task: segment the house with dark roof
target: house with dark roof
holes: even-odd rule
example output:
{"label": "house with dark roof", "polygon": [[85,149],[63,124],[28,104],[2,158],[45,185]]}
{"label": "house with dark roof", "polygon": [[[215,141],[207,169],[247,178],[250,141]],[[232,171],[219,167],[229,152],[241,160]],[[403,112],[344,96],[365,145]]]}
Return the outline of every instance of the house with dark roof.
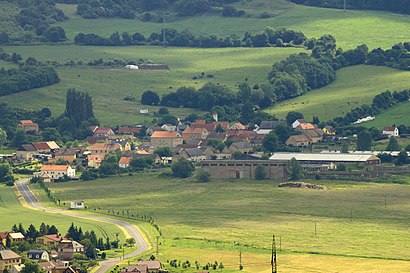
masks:
{"label": "house with dark roof", "polygon": [[114,131],[110,128],[108,128],[98,127],[93,133],[94,136],[102,136],[107,137],[112,136],[114,135]]}
{"label": "house with dark roof", "polygon": [[247,142],[235,142],[237,143],[233,143],[229,148],[229,149],[232,153],[239,152],[246,154],[250,153],[253,149],[253,145],[251,143]]}
{"label": "house with dark roof", "polygon": [[123,135],[134,135],[140,131],[141,129],[141,127],[137,127],[123,126],[118,129],[117,133]]}
{"label": "house with dark roof", "polygon": [[33,157],[37,152],[36,148],[31,144],[23,144],[17,149],[16,154],[17,158],[21,160],[32,160],[33,158]]}
{"label": "house with dark roof", "polygon": [[183,149],[177,153],[175,155],[173,159],[185,158],[192,162],[200,162],[207,159],[207,157],[204,153],[200,148],[186,148],[188,149]]}
{"label": "house with dark roof", "polygon": [[149,273],[148,268],[146,265],[130,265],[125,268],[124,268],[119,272],[124,273]]}
{"label": "house with dark roof", "polygon": [[311,144],[311,140],[305,135],[291,135],[286,141],[286,145],[296,147],[306,147],[310,145]]}
{"label": "house with dark roof", "polygon": [[35,260],[40,261],[38,260],[49,261],[50,259],[50,257],[47,251],[43,250],[29,250],[27,254],[28,259],[33,260]]}
{"label": "house with dark roof", "polygon": [[78,253],[82,254],[86,251],[85,250],[84,246],[79,243],[75,241],[67,240],[63,240],[59,242],[57,253],[58,251],[58,257],[63,260],[68,260],[72,259],[74,254]]}
{"label": "house with dark roof", "polygon": [[156,260],[142,260],[137,263],[137,266],[146,266],[148,268],[148,272],[153,273],[158,273],[162,269],[162,265],[160,261]]}

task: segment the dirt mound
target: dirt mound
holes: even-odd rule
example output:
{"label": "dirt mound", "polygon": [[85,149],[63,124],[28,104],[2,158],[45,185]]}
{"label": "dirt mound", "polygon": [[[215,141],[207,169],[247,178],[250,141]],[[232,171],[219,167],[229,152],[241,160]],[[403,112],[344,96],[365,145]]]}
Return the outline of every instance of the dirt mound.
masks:
{"label": "dirt mound", "polygon": [[278,185],[278,187],[296,188],[312,189],[325,190],[326,188],[325,186],[321,185],[307,183],[301,182],[286,182]]}

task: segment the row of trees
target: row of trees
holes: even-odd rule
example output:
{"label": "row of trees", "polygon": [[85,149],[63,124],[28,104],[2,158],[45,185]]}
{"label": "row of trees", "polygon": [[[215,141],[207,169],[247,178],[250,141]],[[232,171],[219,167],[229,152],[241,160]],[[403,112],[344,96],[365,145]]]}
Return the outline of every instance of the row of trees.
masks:
{"label": "row of trees", "polygon": [[404,43],[400,43],[392,46],[392,49],[384,50],[380,48],[375,49],[370,52],[367,57],[367,64],[372,65],[382,66],[386,66],[402,70],[410,70],[410,42],[406,42]]}
{"label": "row of trees", "polygon": [[45,66],[26,65],[16,69],[12,68],[12,69],[5,70],[4,68],[0,69],[0,96],[28,90],[58,83],[60,80],[58,75],[56,71],[51,67]]}
{"label": "row of trees", "polygon": [[[246,32],[242,38],[236,35],[231,35],[223,38],[215,35],[206,36],[196,35],[187,30],[180,32],[174,29],[165,29],[165,44],[168,46],[191,47],[210,48],[233,47],[265,47],[276,46],[280,47],[289,46],[302,46],[308,39],[302,32],[280,28],[276,29],[269,27],[259,33],[253,34]],[[127,32],[120,33],[116,32],[109,37],[103,37],[97,34],[88,34],[80,33],[74,37],[75,43],[80,45],[119,46],[144,45],[164,45],[164,35],[163,30],[159,33],[152,33],[148,38],[138,32],[131,34]]]}
{"label": "row of trees", "polygon": [[171,9],[177,12],[181,16],[198,14],[210,11],[216,7],[222,7],[227,4],[239,1],[240,0],[158,0],[154,1],[150,0],[124,0],[120,1],[112,0],[107,1],[97,0],[58,0],[62,2],[74,2],[78,3],[77,10],[77,14],[81,15],[84,18],[92,19],[100,17],[118,17],[132,19],[136,17],[136,14],[157,9],[165,9],[169,10]]}
{"label": "row of trees", "polygon": [[359,119],[364,117],[377,115],[383,111],[395,106],[399,103],[405,102],[410,99],[410,90],[404,90],[399,92],[397,91],[392,92],[386,91],[382,93],[375,96],[372,101],[372,105],[364,104],[359,107],[354,108],[343,117],[336,117],[332,122],[334,126],[341,126],[351,124]]}
{"label": "row of trees", "polygon": [[[409,14],[410,12],[410,6],[407,0],[402,0],[355,0],[353,1],[346,1],[347,8],[352,9],[369,9],[380,10],[393,11],[393,12]],[[344,7],[344,1],[338,0],[290,0],[293,2],[299,4],[314,6],[334,8],[340,8],[340,9]]]}

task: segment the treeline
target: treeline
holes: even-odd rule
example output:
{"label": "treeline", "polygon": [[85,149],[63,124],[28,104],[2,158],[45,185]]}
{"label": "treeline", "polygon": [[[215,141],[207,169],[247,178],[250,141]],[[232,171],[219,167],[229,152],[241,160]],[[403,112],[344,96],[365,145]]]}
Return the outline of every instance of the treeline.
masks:
{"label": "treeline", "polygon": [[59,82],[60,80],[56,71],[52,67],[44,66],[26,65],[14,70],[14,68],[6,70],[3,68],[0,69],[0,96],[6,95],[19,92],[50,85],[54,84]]}
{"label": "treeline", "polygon": [[[393,12],[409,14],[410,12],[410,8],[409,1],[405,0],[356,0],[352,1],[346,1],[347,9],[369,9],[378,10],[393,11]],[[324,7],[333,8],[340,8],[340,9],[344,7],[344,1],[336,0],[290,0],[293,2],[298,4],[302,4],[312,6]]]}
{"label": "treeline", "polygon": [[[55,42],[66,40],[64,30],[60,27],[52,27],[51,24],[59,21],[63,21],[68,19],[61,10],[57,9],[54,1],[42,0],[27,1],[19,0],[6,0],[15,5],[21,9],[19,13],[16,17],[16,20],[20,28],[27,33],[19,37],[10,37],[12,33],[8,33],[7,28],[0,33],[0,43],[4,44],[14,41],[12,40],[27,42],[40,39],[41,40]],[[26,34],[30,32],[30,36]]]}
{"label": "treeline", "polygon": [[[269,27],[259,33],[253,34],[246,32],[242,38],[236,35],[232,35],[222,38],[215,35],[205,36],[198,36],[188,31],[179,32],[174,29],[165,29],[165,45],[169,46],[190,47],[210,48],[233,47],[265,47],[276,46],[280,47],[297,46],[302,46],[309,39],[301,32],[282,28],[276,29]],[[115,32],[109,37],[103,37],[96,34],[88,34],[80,33],[74,37],[75,44],[84,45],[111,46],[154,45],[164,45],[164,35],[163,30],[159,33],[152,33],[148,38],[142,34],[137,32],[133,34],[126,32],[121,33]]]}
{"label": "treeline", "polygon": [[402,102],[407,102],[410,98],[410,90],[404,90],[399,92],[397,91],[392,92],[386,91],[382,93],[375,96],[372,101],[372,105],[364,104],[359,107],[353,109],[349,112],[343,117],[336,117],[333,121],[333,125],[338,126],[348,125],[362,118],[369,116],[373,116],[378,114],[393,107]]}
{"label": "treeline", "polygon": [[410,42],[406,42],[404,43],[400,43],[392,46],[392,49],[384,50],[380,48],[375,49],[370,52],[367,57],[367,64],[372,65],[382,66],[386,66],[402,70],[410,70]]}
{"label": "treeline", "polygon": [[130,19],[135,18],[137,14],[159,9],[162,10],[172,10],[176,12],[181,16],[192,15],[213,11],[219,11],[223,7],[227,7],[227,5],[238,1],[240,0],[154,0],[156,1],[148,0],[68,0],[59,0],[56,2],[71,3],[78,3],[77,8],[77,13],[84,18],[93,19],[101,17],[118,17]]}

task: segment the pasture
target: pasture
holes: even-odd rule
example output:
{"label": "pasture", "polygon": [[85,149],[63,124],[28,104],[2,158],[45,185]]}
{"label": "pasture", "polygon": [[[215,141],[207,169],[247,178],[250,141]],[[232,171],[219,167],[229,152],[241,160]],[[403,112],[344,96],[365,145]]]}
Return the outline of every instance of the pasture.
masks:
{"label": "pasture", "polygon": [[14,224],[22,223],[24,228],[28,228],[31,223],[38,229],[41,223],[43,222],[50,225],[55,225],[64,236],[72,222],[83,229],[84,232],[94,230],[98,237],[108,237],[112,240],[116,238],[115,233],[120,232],[120,240],[124,241],[125,237],[119,228],[111,224],[103,223],[77,218],[70,217],[27,208],[23,207],[19,202],[13,189],[13,188],[0,185],[0,231],[9,231]]}
{"label": "pasture", "polygon": [[[406,71],[401,71],[385,67],[360,65],[358,66],[348,67],[337,71],[337,78],[335,82],[325,87],[311,91],[301,96],[278,103],[273,107],[264,111],[275,115],[279,118],[284,118],[289,111],[298,111],[303,113],[308,120],[311,120],[314,115],[319,117],[321,121],[329,120],[338,116],[343,116],[352,109],[365,104],[371,105],[373,97],[387,90],[394,91],[401,91],[409,88],[410,84],[410,72]],[[403,105],[399,110],[390,110],[395,113],[397,111],[397,115],[390,114],[384,118],[380,118],[381,121],[376,126],[380,127],[387,126],[382,122],[401,124],[409,124],[410,120],[408,114],[408,105]],[[397,120],[398,114],[400,117],[400,122]]]}
{"label": "pasture", "polygon": [[[368,45],[370,49],[379,47],[388,48],[396,43],[408,40],[410,36],[410,16],[385,12],[350,10],[346,12],[342,10],[301,6],[289,3],[284,0],[255,0],[253,1],[241,1],[234,5],[238,8],[247,11],[248,16],[238,18],[234,17],[223,17],[219,15],[206,14],[201,16],[191,17],[176,17],[170,14],[165,27],[175,29],[180,31],[187,30],[200,35],[208,35],[212,34],[220,36],[235,34],[242,37],[246,31],[254,33],[264,30],[267,26],[276,27],[284,27],[304,32],[308,37],[317,38],[326,34],[331,34],[335,36],[339,46],[346,50],[364,43]],[[101,35],[108,36],[117,31],[121,33],[125,31],[132,33],[139,32],[149,36],[152,32],[160,32],[163,27],[161,23],[115,18],[84,19],[75,14],[75,5],[58,5],[71,19],[57,24],[65,29],[68,37],[71,41],[79,33],[96,33]],[[262,19],[257,17],[263,12],[271,13],[271,18]]]}
{"label": "pasture", "polygon": [[365,123],[362,124],[365,126],[371,128],[371,127],[382,128],[386,126],[393,125],[393,124],[398,125],[403,125],[410,126],[410,102],[408,102],[399,105],[393,108],[388,110],[381,114],[377,116],[375,120]]}
{"label": "pasture", "polygon": [[[167,71],[133,71],[122,68],[61,67],[57,69],[61,80],[59,84],[2,97],[4,101],[14,106],[29,109],[40,109],[44,107],[49,107],[54,115],[59,115],[64,112],[65,102],[65,94],[68,88],[74,88],[89,92],[93,99],[95,116],[105,125],[113,125],[131,123],[141,123],[154,117],[139,114],[140,108],[149,108],[151,113],[159,108],[141,106],[139,102],[130,102],[122,100],[126,96],[134,96],[139,101],[141,94],[146,90],[153,90],[161,95],[173,91],[182,86],[192,86],[199,88],[208,81],[225,84],[236,92],[236,85],[248,78],[251,84],[264,82],[272,64],[285,58],[289,55],[303,51],[302,49],[290,48],[235,48],[213,49],[173,48],[149,47],[103,47],[49,46],[30,46],[4,47],[6,52],[17,52],[25,58],[29,56],[34,56],[41,61],[54,60],[64,63],[71,60],[88,62],[95,59],[112,60],[116,58],[137,60],[141,58],[153,62],[169,64],[172,70]],[[177,108],[170,111],[179,116],[186,116],[195,110]],[[201,74],[203,71],[205,75],[212,74],[214,78],[206,78],[194,80],[192,78]],[[23,93],[25,100],[21,99]]]}
{"label": "pasture", "polygon": [[[160,227],[163,234],[160,247],[160,258],[165,259],[197,260],[202,263],[216,260],[221,261],[232,271],[237,267],[239,250],[248,258],[245,272],[268,272],[271,237],[275,233],[283,251],[279,254],[283,272],[306,272],[306,267],[315,272],[367,272],[373,272],[377,269],[386,272],[405,272],[410,265],[409,253],[410,236],[408,210],[410,206],[410,188],[406,185],[319,181],[328,188],[324,191],[276,188],[277,183],[270,181],[215,181],[208,183],[199,183],[192,180],[160,179],[152,175],[140,175],[128,177],[116,177],[86,182],[76,182],[53,184],[49,187],[59,199],[68,200],[74,196],[85,200],[90,206],[100,208],[105,211],[109,209],[121,210],[127,208],[131,213],[152,215]],[[351,265],[348,269],[345,264]]]}

